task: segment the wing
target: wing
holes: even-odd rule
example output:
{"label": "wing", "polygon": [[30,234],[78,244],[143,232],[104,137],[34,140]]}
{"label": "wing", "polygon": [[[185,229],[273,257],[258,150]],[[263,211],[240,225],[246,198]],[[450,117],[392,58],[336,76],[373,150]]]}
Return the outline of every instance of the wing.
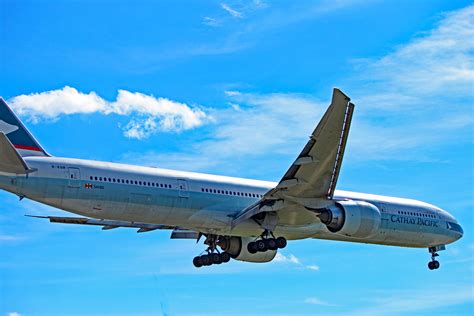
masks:
{"label": "wing", "polygon": [[332,199],[335,189],[343,158],[350,127],[354,106],[346,95],[339,90],[335,88],[333,92],[332,101],[323,117],[311,135],[309,140],[299,155],[282,178],[277,186],[265,194],[261,200],[245,209],[235,216],[232,222],[232,227],[257,214],[264,212],[272,212],[283,211],[288,208],[300,209]]}
{"label": "wing", "polygon": [[132,228],[138,228],[137,232],[140,233],[147,232],[159,229],[166,229],[173,230],[171,236],[172,239],[196,239],[199,237],[199,233],[189,230],[173,226],[161,225],[147,223],[112,220],[96,219],[84,217],[67,217],[47,216],[25,215],[29,217],[49,219],[50,222],[55,223],[86,225],[102,226],[102,230],[108,230],[117,228],[121,227]]}

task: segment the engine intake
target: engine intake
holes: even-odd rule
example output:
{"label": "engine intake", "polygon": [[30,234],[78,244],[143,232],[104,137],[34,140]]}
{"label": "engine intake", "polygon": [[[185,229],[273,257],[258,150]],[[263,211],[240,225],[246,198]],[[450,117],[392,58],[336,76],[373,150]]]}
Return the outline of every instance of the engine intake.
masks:
{"label": "engine intake", "polygon": [[380,226],[381,220],[381,214],[379,209],[375,205],[362,201],[354,201],[342,201],[338,202],[333,206],[322,211],[319,217],[322,223],[325,224],[329,231],[352,237],[361,238],[369,237],[376,233]]}

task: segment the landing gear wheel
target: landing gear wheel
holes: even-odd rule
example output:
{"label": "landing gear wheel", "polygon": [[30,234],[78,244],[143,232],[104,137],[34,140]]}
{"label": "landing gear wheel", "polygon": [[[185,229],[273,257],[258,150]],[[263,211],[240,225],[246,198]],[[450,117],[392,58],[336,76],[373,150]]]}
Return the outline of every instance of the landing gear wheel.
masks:
{"label": "landing gear wheel", "polygon": [[249,244],[248,242],[247,248],[248,252],[252,254],[254,254],[258,252],[257,246],[256,242],[250,242]]}
{"label": "landing gear wheel", "polygon": [[266,245],[269,250],[277,250],[278,248],[277,243],[276,245],[276,240],[272,238],[268,239],[265,240]]}
{"label": "landing gear wheel", "polygon": [[209,255],[211,258],[212,263],[215,264],[221,264],[222,262],[219,254],[217,253],[213,253]]}
{"label": "landing gear wheel", "polygon": [[229,254],[230,253],[224,252],[220,254],[220,259],[222,263],[226,263],[230,261],[231,258]]}
{"label": "landing gear wheel", "polygon": [[257,250],[260,252],[264,252],[268,250],[266,243],[264,240],[260,240],[256,241]]}
{"label": "landing gear wheel", "polygon": [[287,244],[287,240],[283,237],[278,237],[276,240],[276,244],[279,249],[281,249],[285,248]]}
{"label": "landing gear wheel", "polygon": [[212,263],[211,259],[209,255],[205,255],[201,256],[201,261],[203,266],[210,266]]}
{"label": "landing gear wheel", "polygon": [[428,264],[428,268],[431,270],[435,270],[439,268],[440,267],[440,263],[438,261],[434,260],[435,261],[430,261]]}
{"label": "landing gear wheel", "polygon": [[193,261],[193,265],[197,268],[199,268],[203,266],[202,261],[200,256],[198,256],[194,258]]}
{"label": "landing gear wheel", "polygon": [[428,264],[428,266],[429,270],[433,270],[434,268],[433,262],[431,260]]}

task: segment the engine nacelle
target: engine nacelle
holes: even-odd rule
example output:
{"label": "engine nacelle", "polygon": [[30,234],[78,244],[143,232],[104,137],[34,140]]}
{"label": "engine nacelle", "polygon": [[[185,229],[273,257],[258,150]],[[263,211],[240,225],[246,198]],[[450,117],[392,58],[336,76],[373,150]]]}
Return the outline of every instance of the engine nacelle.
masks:
{"label": "engine nacelle", "polygon": [[230,254],[233,259],[241,261],[252,262],[258,263],[259,262],[268,262],[274,259],[276,255],[277,251],[275,250],[268,250],[264,252],[258,252],[254,254],[249,253],[247,249],[247,245],[255,239],[251,237],[226,237],[219,240],[218,244],[223,250]]}
{"label": "engine nacelle", "polygon": [[374,235],[380,227],[381,219],[381,214],[379,209],[375,205],[362,201],[344,201],[336,202],[336,205],[324,210],[319,216],[322,223],[326,225],[329,231],[352,237],[361,238],[365,238]]}

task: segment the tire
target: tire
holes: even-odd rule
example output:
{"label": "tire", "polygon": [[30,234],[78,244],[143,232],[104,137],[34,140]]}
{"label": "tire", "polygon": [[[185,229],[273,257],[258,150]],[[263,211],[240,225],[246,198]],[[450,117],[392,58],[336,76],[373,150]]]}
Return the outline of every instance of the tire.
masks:
{"label": "tire", "polygon": [[270,250],[274,250],[278,249],[278,247],[276,243],[276,240],[272,238],[265,240],[267,247]]}
{"label": "tire", "polygon": [[433,265],[434,269],[438,269],[440,267],[440,263],[437,261],[433,261]]}
{"label": "tire", "polygon": [[252,254],[254,254],[258,252],[258,251],[257,247],[256,242],[250,242],[249,244],[248,242],[247,248],[248,252]]}
{"label": "tire", "polygon": [[226,263],[230,261],[231,258],[229,253],[225,252],[224,252],[220,254],[220,258],[222,263]]}
{"label": "tire", "polygon": [[215,264],[220,264],[222,263],[220,255],[218,253],[214,253],[210,255],[212,263]]}
{"label": "tire", "polygon": [[285,248],[287,244],[287,240],[283,237],[278,237],[276,240],[276,244],[279,249],[281,249]]}
{"label": "tire", "polygon": [[206,255],[203,255],[199,258],[201,258],[202,265],[205,266],[210,266],[212,263],[210,256]]}
{"label": "tire", "polygon": [[197,268],[199,268],[203,266],[202,262],[201,257],[198,256],[194,258],[193,261],[193,265]]}
{"label": "tire", "polygon": [[256,241],[256,244],[258,252],[264,252],[268,250],[266,242],[263,240],[260,240]]}
{"label": "tire", "polygon": [[428,264],[428,266],[429,270],[433,270],[434,268],[433,262],[431,260]]}

